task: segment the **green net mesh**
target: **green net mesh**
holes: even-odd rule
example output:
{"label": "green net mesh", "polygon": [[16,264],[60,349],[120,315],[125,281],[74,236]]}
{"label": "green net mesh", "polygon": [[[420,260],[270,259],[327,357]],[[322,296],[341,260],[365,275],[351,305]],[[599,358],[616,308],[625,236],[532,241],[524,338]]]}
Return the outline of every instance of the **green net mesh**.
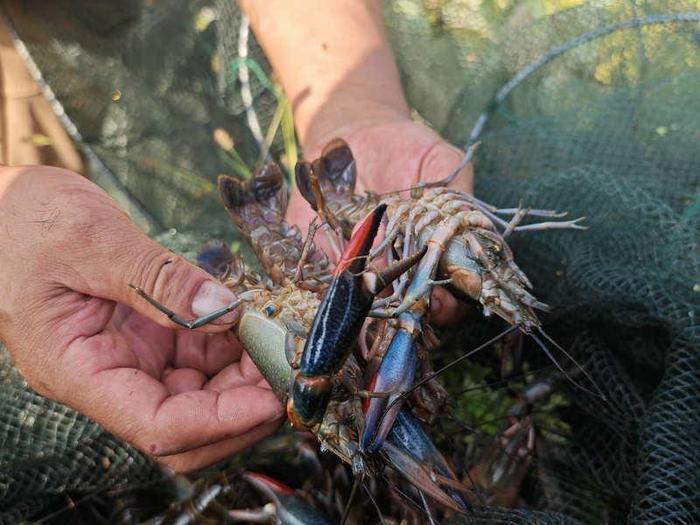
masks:
{"label": "green net mesh", "polygon": [[[585,2],[574,0],[491,1],[447,0],[395,0],[386,4],[387,24],[409,99],[418,114],[454,143],[464,145],[483,111],[488,110],[476,158],[476,192],[481,199],[498,205],[566,209],[574,216],[586,215],[589,231],[514,236],[511,242],[518,263],[532,279],[540,298],[554,307],[545,327],[579,361],[605,395],[607,402],[560,381],[555,389],[566,401],[555,413],[567,430],[557,435],[540,430],[519,510],[485,506],[453,523],[688,524],[700,522],[700,254],[697,246],[700,221],[700,25],[696,14],[700,4],[692,1]],[[185,253],[207,237],[235,238],[215,191],[215,174],[232,171],[232,159],[213,138],[220,127],[234,138],[236,151],[252,165],[260,155],[255,120],[264,131],[273,117],[277,99],[269,83],[269,68],[245,26],[232,1],[177,1],[167,2],[67,2],[6,4],[19,34],[57,98],[105,169],[94,176],[122,201],[154,236]],[[148,460],[86,419],[29,391],[6,359],[0,362],[0,522],[45,517],[73,498],[123,485],[157,480],[162,474]],[[497,92],[524,69],[530,72],[495,104]],[[529,346],[525,357],[533,368],[547,363]],[[247,71],[249,92],[240,85],[241,66]],[[549,53],[551,58],[528,70],[528,65]],[[617,23],[617,30],[600,30]]]}

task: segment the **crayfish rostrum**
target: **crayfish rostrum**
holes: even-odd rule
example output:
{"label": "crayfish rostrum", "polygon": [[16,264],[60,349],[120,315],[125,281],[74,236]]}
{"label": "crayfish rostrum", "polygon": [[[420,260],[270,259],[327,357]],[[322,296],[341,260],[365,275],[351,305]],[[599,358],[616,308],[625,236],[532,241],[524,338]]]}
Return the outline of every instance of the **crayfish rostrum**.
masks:
{"label": "crayfish rostrum", "polygon": [[[445,507],[460,512],[470,510],[466,488],[428,436],[414,413],[435,413],[435,407],[415,405],[439,403],[428,396],[407,396],[416,387],[442,392],[425,361],[436,339],[427,320],[432,287],[444,284],[459,297],[480,303],[485,315],[496,314],[540,343],[535,331],[546,337],[535,312],[547,308],[530,293],[531,283],[515,262],[505,239],[511,232],[555,228],[580,228],[579,220],[521,224],[526,216],[557,218],[562,215],[546,210],[498,209],[464,193],[443,186],[415,188],[406,197],[400,192],[382,198],[375,194],[355,195],[356,168],[352,153],[343,140],[330,143],[319,160],[297,163],[297,185],[318,215],[305,240],[299,229],[284,222],[288,195],[282,170],[270,161],[245,181],[222,174],[217,182],[226,210],[255,253],[263,270],[262,275],[249,269],[220,242],[212,241],[200,251],[200,265],[224,281],[240,298],[227,308],[187,322],[140,291],[141,295],[170,316],[172,320],[190,329],[211,321],[238,306],[243,312],[233,329],[286,408],[293,425],[311,431],[323,447],[350,465],[357,478],[381,474],[387,466],[401,473],[420,495],[426,494]],[[328,255],[316,246],[313,235],[322,230],[337,261],[331,266]],[[384,239],[375,239],[381,224],[385,226]]]}

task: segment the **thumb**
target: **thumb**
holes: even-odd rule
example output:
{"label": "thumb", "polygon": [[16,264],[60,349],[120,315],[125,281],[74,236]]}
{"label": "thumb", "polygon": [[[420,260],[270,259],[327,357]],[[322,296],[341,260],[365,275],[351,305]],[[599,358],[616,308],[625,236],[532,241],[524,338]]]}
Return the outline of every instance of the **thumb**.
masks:
{"label": "thumb", "polygon": [[[236,300],[236,295],[206,272],[190,263],[182,257],[166,249],[141,232],[131,221],[120,216],[102,222],[100,240],[86,243],[76,265],[82,285],[74,288],[79,291],[125,304],[162,326],[174,328],[176,324],[165,313],[149,303],[145,296],[162,305],[180,320],[189,321],[229,306]],[[229,329],[239,316],[239,311],[231,311],[200,329],[207,332],[219,332]]]}
{"label": "thumb", "polygon": [[[209,332],[219,332],[230,328],[238,319],[240,302],[230,290],[199,268],[195,267],[181,257],[167,252],[157,257],[142,273],[134,274],[129,286],[138,295],[138,299],[126,298],[126,303],[158,323],[167,326],[172,323],[180,327],[198,329]],[[144,286],[138,286],[133,282],[142,282]],[[169,298],[161,300],[158,297]]]}

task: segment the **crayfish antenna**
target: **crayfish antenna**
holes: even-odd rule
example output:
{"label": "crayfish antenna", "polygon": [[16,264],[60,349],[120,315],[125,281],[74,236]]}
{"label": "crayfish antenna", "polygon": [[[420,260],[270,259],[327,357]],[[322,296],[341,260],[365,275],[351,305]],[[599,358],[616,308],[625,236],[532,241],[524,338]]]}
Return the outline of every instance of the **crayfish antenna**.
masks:
{"label": "crayfish antenna", "polygon": [[344,509],[339,525],[344,525],[347,520],[349,516],[352,504],[356,495],[358,489],[361,483],[361,476],[356,474],[354,480],[349,497]]}
{"label": "crayfish antenna", "polygon": [[424,510],[425,511],[430,525],[437,525],[430,506],[422,490],[418,490]]}
{"label": "crayfish antenna", "polygon": [[541,348],[556,367],[572,384],[581,390],[602,400],[607,402],[607,397],[603,394],[602,390],[594,380],[592,376],[574,359],[572,355],[568,352],[544,331],[541,327],[537,327],[537,331],[548,341],[572,362],[594,386],[598,392],[594,392],[572,378],[559,363],[541,339],[531,332],[528,333],[537,344]]}
{"label": "crayfish antenna", "polygon": [[386,523],[384,519],[380,508],[370,490],[365,483],[362,483],[362,486],[376,511],[381,525],[385,525]]}

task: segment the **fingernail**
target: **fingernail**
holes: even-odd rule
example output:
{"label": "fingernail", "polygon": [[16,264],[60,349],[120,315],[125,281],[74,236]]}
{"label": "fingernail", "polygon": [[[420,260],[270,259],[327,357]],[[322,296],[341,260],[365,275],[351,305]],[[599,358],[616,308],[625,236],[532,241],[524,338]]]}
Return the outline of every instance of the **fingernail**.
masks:
{"label": "fingernail", "polygon": [[[194,314],[198,316],[207,315],[221,309],[226,307],[235,301],[236,297],[228,288],[214,281],[206,280],[201,284],[194,297],[192,303],[191,308]],[[235,310],[226,314],[214,322],[218,324],[229,323],[235,322],[239,314]]]}

